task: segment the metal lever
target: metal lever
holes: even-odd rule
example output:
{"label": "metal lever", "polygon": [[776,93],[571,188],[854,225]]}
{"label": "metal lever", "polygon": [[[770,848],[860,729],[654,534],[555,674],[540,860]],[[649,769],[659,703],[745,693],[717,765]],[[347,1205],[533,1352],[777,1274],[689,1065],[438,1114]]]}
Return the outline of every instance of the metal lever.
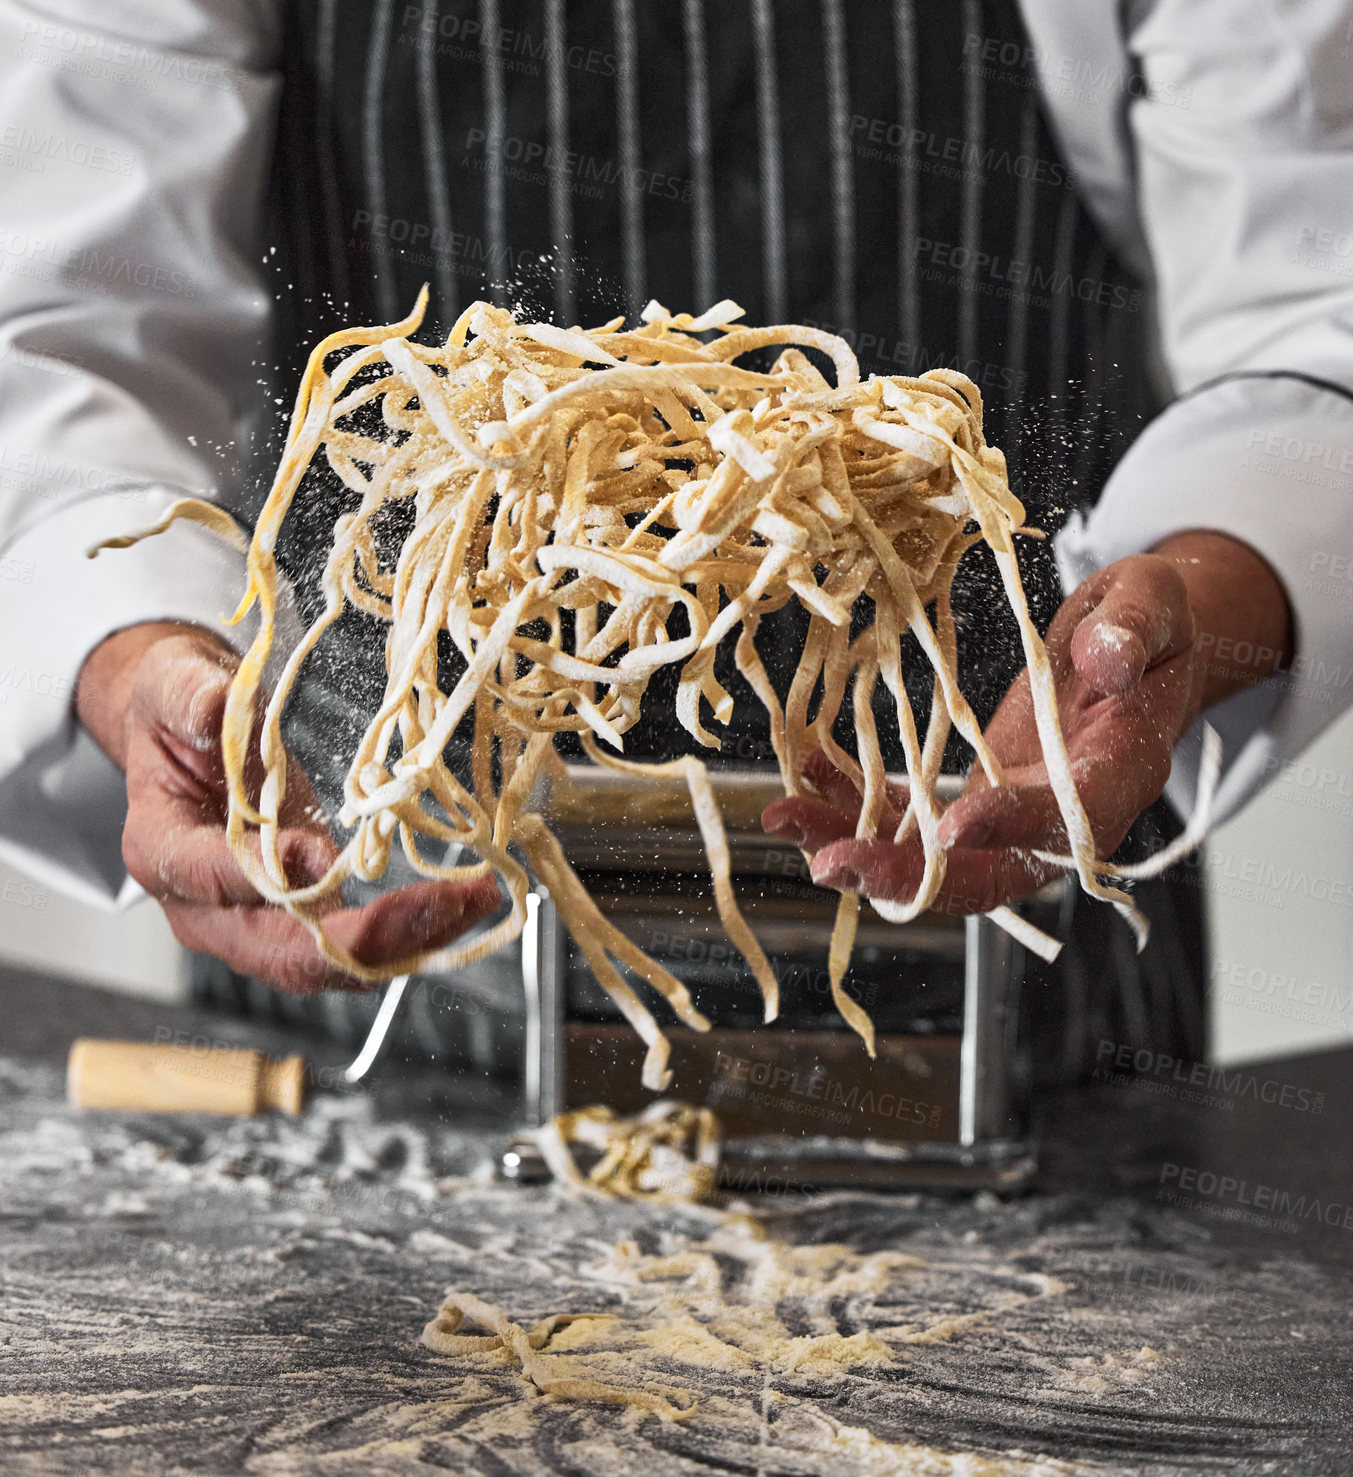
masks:
{"label": "metal lever", "polygon": [[[361,1049],[356,1058],[343,1072],[343,1080],[352,1086],[364,1079],[383,1054],[387,1045],[390,1031],[400,1010],[412,976],[405,974],[393,978],[387,986],[380,1005]],[[463,849],[459,843],[453,842],[448,845],[441,865],[448,867],[454,863]]]}
{"label": "metal lever", "polygon": [[386,989],[379,1008],[358,1055],[342,1074],[345,1082],[354,1085],[362,1081],[382,1055],[387,1044],[390,1030],[398,1014],[412,976],[405,974],[392,979]]}

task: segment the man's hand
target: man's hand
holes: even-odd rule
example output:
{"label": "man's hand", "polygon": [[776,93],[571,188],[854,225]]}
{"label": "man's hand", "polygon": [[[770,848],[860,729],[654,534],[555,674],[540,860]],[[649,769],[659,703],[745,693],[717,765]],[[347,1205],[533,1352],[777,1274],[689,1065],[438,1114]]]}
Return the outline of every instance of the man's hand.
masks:
{"label": "man's hand", "polygon": [[[241,973],[268,980],[295,994],[311,994],[327,988],[372,988],[324,960],[306,926],[259,896],[236,863],[225,837],[226,793],[220,738],[224,704],[238,658],[217,639],[199,628],[148,622],[113,634],[86,658],[77,689],[78,717],[127,777],[128,808],[122,851],[129,873],[161,904],[177,939],[187,948],[215,955]],[[390,893],[358,910],[337,905],[325,918],[325,929],[363,965],[375,968],[411,953],[445,944],[491,912],[500,901],[496,882],[490,877],[472,884],[422,882]],[[302,771],[293,761],[288,774],[279,848],[292,886],[318,880],[338,853]]]}
{"label": "man's hand", "polygon": [[[1281,584],[1250,548],[1218,533],[1178,534],[1151,554],[1132,556],[1099,571],[1074,591],[1053,620],[1046,640],[1068,752],[1100,857],[1111,855],[1138,814],[1160,794],[1170,773],[1172,746],[1203,708],[1264,675],[1290,655],[1290,619]],[[1066,854],[1070,846],[1041,756],[1027,670],[1010,689],[987,730],[987,741],[1005,769],[1005,784],[993,788],[976,765],[963,794],[943,815],[938,838],[948,851],[947,870],[935,907],[950,912],[982,912],[1035,891],[1056,873],[1030,855],[1034,849]],[[793,842],[811,855],[814,882],[892,901],[914,896],[924,861],[919,843],[858,842],[852,839],[860,802],[851,784],[818,754],[808,763],[807,778],[820,797],[798,797],[774,803],[762,817],[766,830]],[[1263,654],[1253,668],[1221,668],[1203,659],[1223,633]],[[901,792],[879,830],[886,838],[907,798]]]}

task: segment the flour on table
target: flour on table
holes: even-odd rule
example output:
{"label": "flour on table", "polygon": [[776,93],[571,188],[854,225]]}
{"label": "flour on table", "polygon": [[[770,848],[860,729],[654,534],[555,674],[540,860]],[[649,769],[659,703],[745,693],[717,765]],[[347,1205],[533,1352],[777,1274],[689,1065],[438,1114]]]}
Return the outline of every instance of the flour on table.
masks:
{"label": "flour on table", "polygon": [[[772,1380],[833,1384],[858,1371],[904,1370],[908,1347],[962,1338],[974,1329],[998,1327],[1000,1318],[1031,1303],[1061,1296],[1067,1285],[1044,1274],[975,1258],[961,1270],[980,1290],[981,1307],[960,1312],[936,1307],[925,1313],[934,1276],[959,1269],[891,1249],[864,1253],[838,1243],[797,1245],[768,1237],[744,1217],[730,1217],[702,1240],[671,1234],[662,1250],[645,1252],[635,1240],[620,1241],[578,1273],[612,1304],[599,1312],[541,1318],[528,1329],[515,1312],[453,1290],[422,1340],[435,1351],[456,1356],[463,1367],[501,1368],[505,1359],[518,1362],[529,1389],[552,1399],[599,1400],[632,1406],[666,1420],[700,1418],[706,1403],[680,1383],[717,1370],[750,1382],[761,1405],[760,1422],[766,1425],[768,1403],[795,1396],[772,1389]],[[884,1466],[879,1471],[1004,1471],[1005,1467]],[[874,1440],[860,1429],[850,1441]]]}

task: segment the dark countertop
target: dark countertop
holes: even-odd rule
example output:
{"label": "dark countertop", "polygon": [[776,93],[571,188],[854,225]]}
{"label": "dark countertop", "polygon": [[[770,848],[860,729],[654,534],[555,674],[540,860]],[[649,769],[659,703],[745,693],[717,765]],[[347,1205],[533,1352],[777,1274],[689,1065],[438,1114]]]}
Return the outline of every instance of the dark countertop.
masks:
{"label": "dark countertop", "polygon": [[[1192,1086],[1152,1063],[1132,1079],[1059,1094],[1043,1104],[1041,1180],[1023,1197],[836,1194],[762,1201],[755,1210],[770,1241],[753,1239],[707,1212],[567,1203],[551,1189],[496,1186],[488,1172],[510,1103],[493,1085],[394,1070],[369,1093],[324,1092],[303,1119],[226,1120],[76,1113],[63,1104],[65,1050],[81,1034],[149,1040],[167,1032],[278,1051],[297,1049],[286,1033],[11,972],[0,977],[0,1471],[7,1473],[471,1473],[676,1474],[1143,1473],[1353,1473],[1353,1338],[1347,1309],[1353,1276],[1353,1186],[1353,1050],[1275,1061]],[[699,1396],[700,1415],[686,1422],[537,1397],[498,1355],[437,1358],[417,1342],[420,1331],[452,1284],[497,1302],[522,1323],[556,1312],[609,1311],[594,1358],[611,1371]],[[842,1275],[825,1301],[804,1290],[769,1299],[759,1278],[774,1246],[785,1266],[821,1243],[840,1243]],[[711,1292],[697,1289],[696,1265],[714,1270],[724,1322],[712,1355],[656,1348],[651,1329],[683,1308],[708,1325]],[[883,1350],[839,1369],[776,1350],[749,1357],[769,1318],[790,1337]],[[629,1240],[631,1272],[617,1278],[614,1244]],[[341,1054],[305,1043],[312,1062],[333,1068]]]}

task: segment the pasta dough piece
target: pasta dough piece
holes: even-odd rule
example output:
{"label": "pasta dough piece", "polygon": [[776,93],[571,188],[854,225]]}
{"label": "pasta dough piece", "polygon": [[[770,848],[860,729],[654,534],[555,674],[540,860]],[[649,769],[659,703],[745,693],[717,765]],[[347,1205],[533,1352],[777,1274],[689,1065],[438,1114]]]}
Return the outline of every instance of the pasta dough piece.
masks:
{"label": "pasta dough piece", "polygon": [[[519,1362],[525,1377],[544,1394],[560,1398],[609,1402],[650,1410],[669,1420],[695,1413],[693,1401],[683,1410],[664,1397],[646,1390],[610,1385],[580,1371],[577,1360],[544,1350],[555,1330],[593,1315],[554,1315],[536,1323],[529,1332],[510,1320],[502,1310],[468,1293],[448,1293],[436,1318],[425,1327],[421,1341],[434,1352],[451,1355],[504,1350]],[[463,1335],[458,1332],[466,1316],[489,1332],[484,1335]]]}
{"label": "pasta dough piece", "polygon": [[[711,1198],[716,1188],[722,1136],[719,1120],[711,1110],[660,1099],[634,1118],[618,1118],[608,1106],[594,1106],[559,1114],[531,1135],[558,1183],[573,1194],[674,1203],[697,1203]],[[586,1175],[579,1167],[572,1151],[575,1144],[599,1151],[599,1156]]]}
{"label": "pasta dough piece", "polygon": [[[624,1403],[671,1418],[698,1414],[696,1396],[666,1383],[686,1371],[693,1382],[713,1369],[767,1390],[777,1378],[833,1380],[857,1371],[897,1369],[908,1349],[957,1340],[1043,1299],[1058,1299],[1068,1287],[1055,1277],[1002,1263],[947,1265],[890,1249],[865,1253],[839,1243],[797,1245],[767,1236],[758,1223],[727,1216],[702,1240],[664,1234],[665,1250],[645,1253],[634,1240],[619,1241],[581,1272],[605,1291],[614,1313],[545,1318],[526,1330],[495,1305],[454,1290],[423,1334],[423,1344],[441,1355],[482,1361],[486,1355],[513,1360],[537,1389],[560,1398]],[[927,1312],[937,1295],[953,1297],[952,1277],[981,1305],[962,1312]],[[461,1332],[467,1318],[486,1331],[480,1335]],[[847,1329],[865,1309],[866,1326]]]}

